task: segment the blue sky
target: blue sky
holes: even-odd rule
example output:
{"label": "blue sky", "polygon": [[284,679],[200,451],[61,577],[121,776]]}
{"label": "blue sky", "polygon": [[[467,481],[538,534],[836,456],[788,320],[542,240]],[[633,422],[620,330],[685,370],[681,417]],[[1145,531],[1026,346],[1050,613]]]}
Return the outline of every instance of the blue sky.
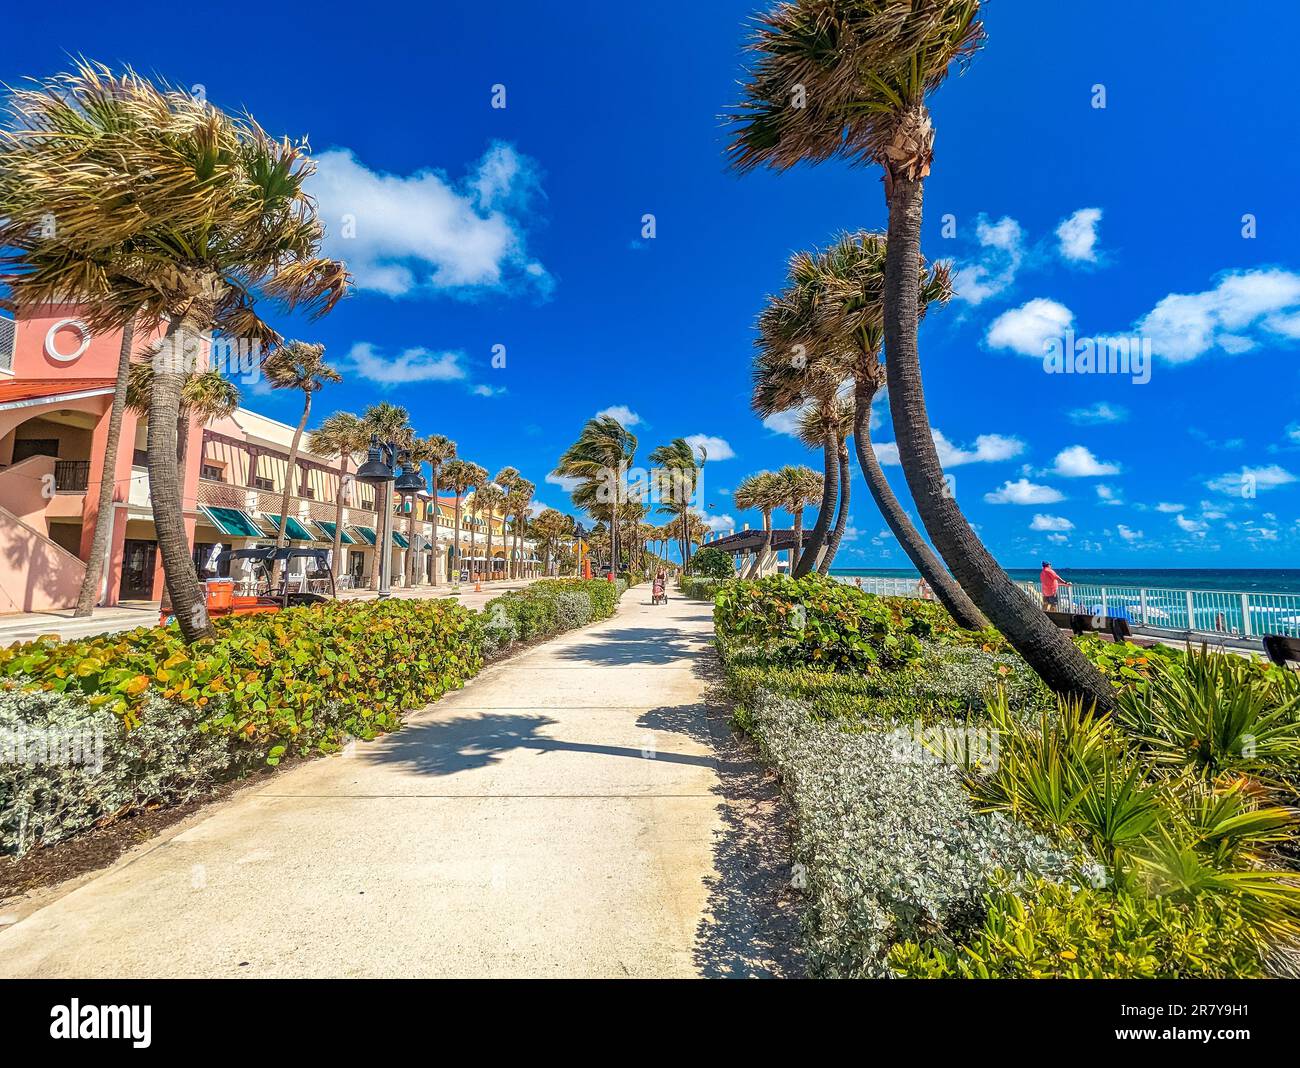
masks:
{"label": "blue sky", "polygon": [[[259,11],[256,20],[172,5],[27,5],[9,18],[15,47],[0,59],[4,82],[56,72],[73,52],[198,86],[220,107],[249,109],[270,132],[309,137],[322,166],[315,184],[331,246],[356,272],[358,291],[322,322],[279,321],[286,333],[325,343],[348,380],[318,395],[318,413],[388,400],[408,406],[421,433],[444,432],[490,471],[511,463],[537,482],[542,503],[568,509],[567,493],[544,479],[583,421],[602,409],[625,410],[644,452],[678,434],[714,438],[704,496],[716,523],[758,521],[732,507],[729,490],[748,472],[818,458],[747,412],[752,326],[765,294],[780,288],[788,255],[848,229],[885,227],[879,172],[835,163],[741,177],[726,171],[718,114],[736,98],[746,20],[760,5],[722,0],[691,6],[498,3],[340,7]],[[925,251],[956,262],[959,298],[928,316],[920,336],[929,408],[961,504],[1003,564],[1151,566],[1289,566],[1300,538],[1300,265],[1291,51],[1300,14],[1260,0],[1220,5],[1099,0],[1084,7],[1001,0],[987,8],[988,47],[935,97],[936,162],[926,193]],[[1042,341],[1070,329],[1080,337],[1138,334],[1153,346],[1149,382],[1114,374],[1045,374]],[[856,472],[852,528],[840,564],[904,566]],[[296,418],[297,398],[251,392],[248,404],[288,422]],[[886,411],[874,434],[886,462],[892,437]],[[641,239],[644,215],[654,215],[655,237]],[[494,86],[504,86],[505,108],[493,108]],[[904,497],[900,469],[886,467]]]}

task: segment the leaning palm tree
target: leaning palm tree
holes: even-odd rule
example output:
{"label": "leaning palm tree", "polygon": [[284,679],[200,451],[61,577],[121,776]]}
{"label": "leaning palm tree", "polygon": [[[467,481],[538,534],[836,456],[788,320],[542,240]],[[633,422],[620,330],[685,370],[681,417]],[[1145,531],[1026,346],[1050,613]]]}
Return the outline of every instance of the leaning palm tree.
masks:
{"label": "leaning palm tree", "polygon": [[851,496],[850,475],[850,460],[846,440],[853,430],[855,409],[852,400],[838,398],[828,403],[818,403],[804,409],[799,418],[797,429],[799,439],[809,448],[816,448],[829,439],[835,443],[839,489],[838,514],[833,528],[828,537],[820,559],[814,563],[819,573],[824,575],[828,573],[846,528]]}
{"label": "leaning palm tree", "polygon": [[116,470],[135,333],[133,318],[124,327],[122,331],[117,372],[103,459],[101,480],[97,495],[96,515],[91,548],[73,617],[90,617],[98,600],[104,559],[106,555],[114,519],[113,505]]}
{"label": "leaning palm tree", "polygon": [[331,561],[331,569],[336,580],[340,574],[343,530],[343,513],[347,496],[348,466],[355,455],[364,451],[370,440],[370,430],[360,418],[352,413],[340,411],[328,416],[309,438],[308,449],[313,455],[324,457],[338,457],[340,461],[340,475],[337,494]]}
{"label": "leaning palm tree", "polygon": [[[882,338],[884,270],[886,237],[878,233],[862,232],[843,235],[822,253],[799,255],[798,273],[815,280],[821,291],[811,344],[817,349],[819,370],[836,378],[852,380],[856,410],[853,433],[858,460],[869,489],[888,526],[916,568],[959,625],[972,630],[986,627],[988,622],[924,540],[895,497],[871,444],[871,406],[886,377],[879,357]],[[930,305],[946,303],[951,297],[951,277],[946,264],[928,265],[923,258],[918,262],[920,312],[923,316]]]}
{"label": "leaning palm tree", "polygon": [[[391,443],[399,449],[410,448],[413,436],[408,409],[385,401],[368,407],[362,414],[362,420],[373,436],[383,443]],[[394,514],[392,482],[375,486],[375,505],[377,513],[376,560],[370,579],[370,589],[377,589],[380,583],[380,571],[386,558],[390,562],[394,539],[392,535]]]}
{"label": "leaning palm tree", "polygon": [[[1015,586],[972,529],[946,487],[925,404],[917,345],[919,281],[915,265],[919,259],[924,181],[933,163],[934,131],[927,100],[955,65],[967,62],[984,41],[979,0],[793,0],[767,14],[752,47],[758,54],[743,101],[733,117],[738,129],[730,150],[734,164],[744,170],[763,164],[781,168],[838,157],[882,166],[889,218],[884,287],[884,338],[889,402],[901,463],[917,509],[935,546],[965,591],[1052,689],[1108,711],[1114,704],[1114,689],[1071,641]],[[790,89],[799,83],[806,108],[789,107]]]}
{"label": "leaning palm tree", "polygon": [[[333,367],[324,362],[325,345],[294,341],[286,342],[267,357],[262,368],[272,389],[293,389],[303,392],[303,410],[291,440],[275,545],[278,550],[287,542],[287,527],[292,499],[295,491],[297,463],[303,434],[310,416],[313,395],[327,384],[340,382],[343,378]],[[278,582],[280,564],[278,560],[273,565],[272,587]]]}
{"label": "leaning palm tree", "polygon": [[806,465],[785,465],[775,473],[781,481],[783,490],[780,507],[791,514],[793,521],[793,543],[790,553],[790,565],[792,574],[801,554],[803,541],[803,511],[809,505],[819,501],[823,496],[823,477]]}
{"label": "leaning palm tree", "polygon": [[156,535],[171,603],[183,636],[188,643],[212,633],[186,535],[177,447],[178,418],[186,376],[203,357],[203,339],[214,331],[274,348],[281,338],[254,310],[260,297],[321,315],[347,292],[349,276],[341,263],[317,257],[323,230],[303,185],[314,169],[305,144],[269,137],[250,116],[230,116],[185,91],[153,83],[129,70],[117,76],[103,65],[80,60],[71,71],[9,94],[8,123],[0,133],[0,248],[7,249],[2,277],[15,304],[26,306],[76,300],[92,330],[119,330],[134,318],[146,333],[166,322],[166,332],[152,359],[156,367],[148,416],[147,457]]}
{"label": "leaning palm tree", "polygon": [[765,564],[770,553],[773,539],[772,512],[781,504],[784,485],[778,476],[768,470],[745,477],[736,487],[733,494],[733,500],[736,507],[743,510],[759,510],[762,515],[764,538],[761,548],[743,577],[748,578],[756,577]]}
{"label": "leaning palm tree", "polygon": [[[608,505],[610,520],[610,544],[611,567],[616,574],[618,567],[618,523],[621,502],[626,499],[626,474],[634,459],[637,442],[636,437],[612,416],[597,416],[585,424],[578,438],[562,455],[556,467],[556,474],[580,480],[594,500]],[[575,492],[574,504],[586,508]]]}
{"label": "leaning palm tree", "polygon": [[650,460],[656,469],[659,494],[661,501],[660,510],[674,516],[681,527],[680,543],[683,549],[683,566],[689,563],[688,519],[707,455],[697,456],[695,449],[681,437],[651,451]]}

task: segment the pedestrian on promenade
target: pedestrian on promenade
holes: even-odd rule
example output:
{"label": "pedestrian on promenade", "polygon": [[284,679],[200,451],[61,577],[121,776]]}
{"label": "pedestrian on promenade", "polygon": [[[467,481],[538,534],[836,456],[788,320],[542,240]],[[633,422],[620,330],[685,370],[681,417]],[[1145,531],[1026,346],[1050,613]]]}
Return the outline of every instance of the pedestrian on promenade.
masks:
{"label": "pedestrian on promenade", "polygon": [[1068,590],[1070,586],[1052,567],[1049,561],[1043,561],[1040,576],[1040,586],[1045,609],[1054,610],[1058,608],[1061,586]]}

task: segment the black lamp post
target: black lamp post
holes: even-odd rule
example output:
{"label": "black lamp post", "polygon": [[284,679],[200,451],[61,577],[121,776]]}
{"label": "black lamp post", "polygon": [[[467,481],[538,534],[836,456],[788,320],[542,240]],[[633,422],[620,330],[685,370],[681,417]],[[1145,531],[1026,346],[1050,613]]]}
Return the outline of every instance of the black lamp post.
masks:
{"label": "black lamp post", "polygon": [[[377,539],[381,544],[379,548],[379,598],[387,598],[391,592],[391,544],[392,490],[387,489],[389,482],[403,498],[425,490],[424,478],[411,464],[410,450],[403,448],[392,442],[381,442],[377,435],[372,435],[367,460],[359,469],[354,479],[376,487],[376,506],[383,495],[383,507],[380,513],[383,520]],[[404,469],[399,475],[393,469],[399,466]]]}
{"label": "black lamp post", "polygon": [[573,532],[576,540],[575,571],[576,577],[582,578],[581,564],[582,562],[582,541],[586,534],[585,526],[579,521],[575,521]]}

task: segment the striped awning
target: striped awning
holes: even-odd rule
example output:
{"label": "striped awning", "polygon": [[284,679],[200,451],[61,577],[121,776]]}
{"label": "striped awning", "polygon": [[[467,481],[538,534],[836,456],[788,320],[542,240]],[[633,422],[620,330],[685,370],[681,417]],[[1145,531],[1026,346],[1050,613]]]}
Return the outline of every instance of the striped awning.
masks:
{"label": "striped awning", "polygon": [[[289,540],[310,542],[318,539],[295,517],[289,515],[285,525],[286,535]],[[280,528],[281,516],[263,512],[262,517],[270,526],[270,535],[277,535]]]}
{"label": "striped awning", "polygon": [[377,532],[372,528],[367,526],[357,525],[352,525],[351,530],[358,534],[365,543],[374,546],[377,542]]}
{"label": "striped awning", "polygon": [[397,548],[406,549],[410,546],[406,536],[397,531],[392,531],[391,535],[393,543]]}
{"label": "striped awning", "polygon": [[[333,543],[336,530],[336,524],[332,522],[320,521],[313,520],[312,524],[322,535],[321,540]],[[340,536],[340,544],[345,545],[355,544],[355,540],[344,530]]]}

